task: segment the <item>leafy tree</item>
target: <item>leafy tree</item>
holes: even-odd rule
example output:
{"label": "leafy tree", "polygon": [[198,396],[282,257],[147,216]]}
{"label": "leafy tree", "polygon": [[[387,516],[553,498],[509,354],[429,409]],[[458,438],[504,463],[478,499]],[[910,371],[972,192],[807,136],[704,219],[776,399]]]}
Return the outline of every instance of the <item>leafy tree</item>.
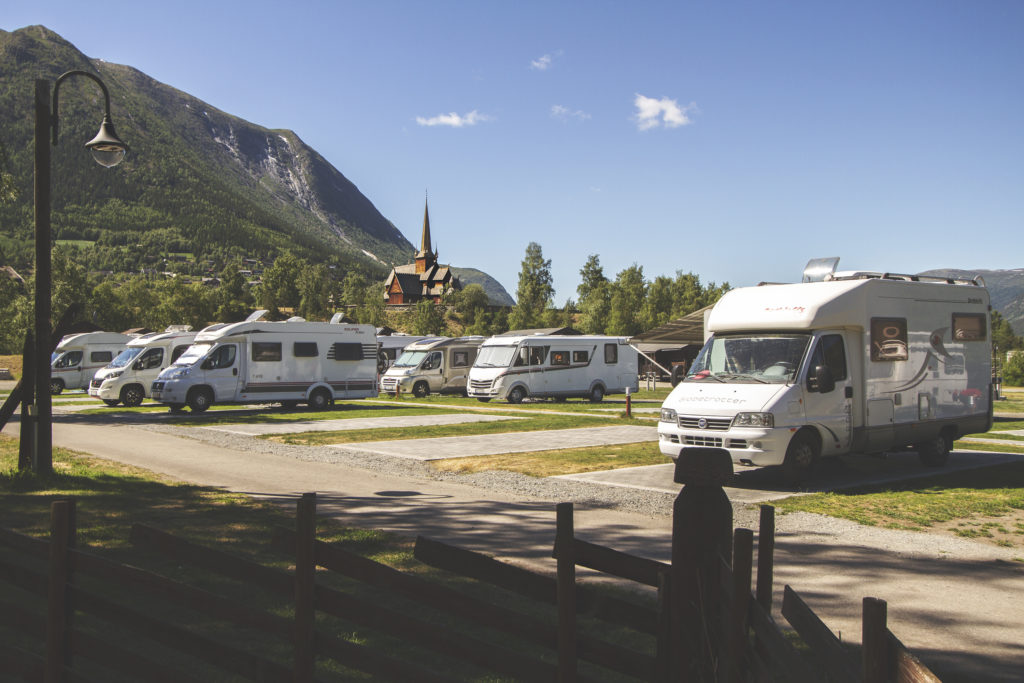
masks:
{"label": "leafy tree", "polygon": [[543,325],[543,313],[549,305],[554,291],[551,270],[551,260],[544,260],[541,245],[531,241],[527,246],[519,278],[516,297],[517,303],[509,317],[509,325],[514,329],[528,329]]}
{"label": "leafy tree", "polygon": [[1015,334],[1009,322],[997,311],[993,310],[991,313],[991,320],[992,338],[993,346],[1001,353],[1014,349],[1024,348],[1023,339]]}
{"label": "leafy tree", "polygon": [[590,291],[585,302],[580,303],[581,319],[581,329],[588,334],[605,334],[608,329],[611,310],[611,283],[606,281],[600,284]]}
{"label": "leafy tree", "polygon": [[357,310],[356,318],[360,323],[373,325],[377,327],[383,326],[386,322],[384,298],[382,294],[384,290],[382,282],[376,282],[365,287],[362,293],[361,304]]}
{"label": "leafy tree", "polygon": [[1002,368],[1002,375],[1003,383],[1010,386],[1024,386],[1024,351],[1018,350],[1007,359]]}
{"label": "leafy tree", "polygon": [[439,308],[437,304],[428,299],[423,299],[416,305],[413,326],[415,335],[440,335],[444,328],[444,321]]}
{"label": "leafy tree", "polygon": [[481,315],[486,314],[489,303],[489,298],[483,287],[478,284],[470,284],[460,291],[456,292],[452,295],[452,304],[456,312],[460,315],[463,322],[468,326],[473,326]]}
{"label": "leafy tree", "polygon": [[273,264],[264,271],[260,288],[260,304],[275,316],[280,316],[280,307],[294,308],[298,306],[300,299],[297,283],[301,272],[307,263],[289,252],[285,252],[275,260]]}
{"label": "leafy tree", "polygon": [[643,331],[643,327],[640,317],[647,293],[647,288],[643,273],[642,266],[634,264],[619,273],[611,289],[610,310],[608,326],[608,334],[630,336]]}
{"label": "leafy tree", "polygon": [[300,271],[297,286],[299,297],[299,304],[296,311],[297,315],[310,320],[318,319],[323,320],[329,318],[330,306],[331,283],[327,267],[323,264],[307,265]]}
{"label": "leafy tree", "polygon": [[245,278],[241,272],[241,261],[233,260],[220,272],[220,284],[215,295],[217,306],[214,315],[216,321],[223,322],[234,322],[243,320],[252,309],[253,304]]}
{"label": "leafy tree", "polygon": [[674,303],[673,296],[673,284],[672,279],[666,276],[658,276],[648,286],[647,295],[641,315],[641,326],[645,331],[666,323],[672,319],[672,312]]}
{"label": "leafy tree", "polygon": [[585,305],[591,293],[601,286],[608,283],[608,279],[604,276],[602,267],[600,263],[598,255],[592,254],[587,259],[583,267],[580,271],[581,281],[577,287],[578,301],[581,307]]}

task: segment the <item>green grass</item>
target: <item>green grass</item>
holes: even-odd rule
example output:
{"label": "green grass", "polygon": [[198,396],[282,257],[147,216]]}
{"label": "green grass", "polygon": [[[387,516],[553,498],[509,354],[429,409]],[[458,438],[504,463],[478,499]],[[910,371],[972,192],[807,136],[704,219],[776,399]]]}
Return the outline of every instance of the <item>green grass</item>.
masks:
{"label": "green grass", "polygon": [[645,442],[633,444],[607,445],[596,447],[478,456],[430,461],[429,466],[435,470],[465,474],[493,470],[511,471],[535,477],[545,477],[668,463],[669,459],[661,453],[657,442]]}
{"label": "green grass", "polygon": [[93,246],[96,242],[92,240],[84,240],[80,239],[74,240],[67,240],[59,239],[54,241],[55,244],[59,246],[71,246],[84,248]]}

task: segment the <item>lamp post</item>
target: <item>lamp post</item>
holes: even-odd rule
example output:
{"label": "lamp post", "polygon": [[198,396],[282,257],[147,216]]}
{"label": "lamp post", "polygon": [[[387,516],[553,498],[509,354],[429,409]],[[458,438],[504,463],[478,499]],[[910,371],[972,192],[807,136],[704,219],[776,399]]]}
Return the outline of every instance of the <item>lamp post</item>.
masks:
{"label": "lamp post", "polygon": [[39,79],[35,80],[35,167],[34,190],[35,222],[35,248],[36,252],[34,329],[35,351],[35,415],[23,429],[28,427],[33,443],[32,469],[39,474],[52,472],[52,403],[50,391],[51,371],[51,227],[50,218],[51,200],[50,189],[51,144],[56,147],[58,139],[58,96],[61,83],[71,76],[85,76],[96,82],[102,90],[105,101],[105,112],[99,133],[85,145],[99,164],[106,167],[116,166],[123,159],[128,146],[117,137],[110,119],[110,98],[106,85],[95,75],[86,71],[74,70],[62,74],[52,86],[52,107],[50,81]]}

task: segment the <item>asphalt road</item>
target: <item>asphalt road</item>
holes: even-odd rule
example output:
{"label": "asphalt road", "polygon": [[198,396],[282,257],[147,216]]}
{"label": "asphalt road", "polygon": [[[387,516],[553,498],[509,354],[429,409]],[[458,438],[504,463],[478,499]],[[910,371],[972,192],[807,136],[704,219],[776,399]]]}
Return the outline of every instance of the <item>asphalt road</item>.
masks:
{"label": "asphalt road", "polygon": [[[785,585],[791,585],[844,641],[859,642],[861,598],[869,596],[888,600],[889,628],[945,681],[1021,681],[1024,670],[1024,563],[1014,559],[1020,555],[994,546],[920,533],[882,531],[815,515],[779,516],[776,551],[776,611]],[[317,491],[320,513],[351,525],[379,528],[411,536],[420,534],[553,572],[550,556],[554,533],[554,500],[519,499],[508,493],[426,478],[387,475],[334,464],[293,459],[251,448],[223,448],[178,435],[159,433],[133,426],[62,419],[58,414],[54,428],[55,444],[160,472],[179,480],[222,488],[292,505],[296,497],[305,491]],[[628,552],[668,562],[672,519],[577,505],[576,532],[581,538]],[[763,499],[793,494],[761,470],[738,476],[747,485],[731,488],[738,524],[753,526],[757,508],[746,505]],[[856,472],[857,465],[839,463],[832,475],[843,482],[858,477],[897,476],[912,465],[907,459],[894,456],[872,462],[868,472]],[[605,476],[607,486],[646,486],[643,480],[672,491],[668,466],[659,466]],[[956,453],[951,467],[977,457]],[[17,423],[5,427],[4,433],[17,433]]]}

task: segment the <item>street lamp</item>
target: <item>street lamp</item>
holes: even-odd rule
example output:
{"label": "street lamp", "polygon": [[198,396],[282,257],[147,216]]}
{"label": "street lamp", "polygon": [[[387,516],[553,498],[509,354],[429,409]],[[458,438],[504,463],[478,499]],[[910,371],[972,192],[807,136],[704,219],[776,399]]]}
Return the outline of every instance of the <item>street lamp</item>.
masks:
{"label": "street lamp", "polygon": [[22,439],[27,427],[32,439],[32,469],[38,473],[52,472],[52,403],[50,391],[51,371],[51,229],[50,216],[51,202],[50,189],[51,144],[56,147],[58,139],[58,94],[61,83],[71,76],[85,76],[96,82],[102,90],[105,100],[105,112],[99,132],[94,139],[86,143],[96,161],[106,167],[116,166],[124,157],[128,146],[117,137],[110,119],[110,99],[107,87],[95,74],[79,70],[72,70],[60,75],[52,87],[52,108],[50,82],[43,79],[35,80],[35,172],[34,185],[36,262],[35,279],[35,359],[35,418],[22,426]]}

